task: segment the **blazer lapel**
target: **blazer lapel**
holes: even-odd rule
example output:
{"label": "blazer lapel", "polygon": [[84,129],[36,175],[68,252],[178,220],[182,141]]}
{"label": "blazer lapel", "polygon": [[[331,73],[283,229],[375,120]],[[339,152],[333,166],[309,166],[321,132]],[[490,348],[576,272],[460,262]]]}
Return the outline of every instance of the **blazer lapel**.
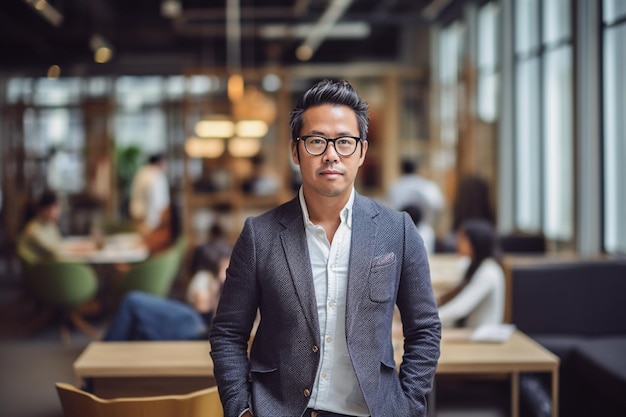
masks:
{"label": "blazer lapel", "polygon": [[291,216],[282,222],[285,227],[280,236],[296,294],[304,315],[312,333],[319,339],[319,328],[317,312],[316,299],[311,266],[304,228],[302,214],[298,199],[296,197],[287,207]]}

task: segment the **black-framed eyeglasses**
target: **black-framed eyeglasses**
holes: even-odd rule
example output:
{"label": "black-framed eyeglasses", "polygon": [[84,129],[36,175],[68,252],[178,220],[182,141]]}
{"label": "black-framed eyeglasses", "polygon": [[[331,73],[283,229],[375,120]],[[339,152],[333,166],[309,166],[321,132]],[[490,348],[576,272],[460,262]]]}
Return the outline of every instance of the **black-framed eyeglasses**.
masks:
{"label": "black-framed eyeglasses", "polygon": [[335,150],[339,155],[344,157],[351,156],[356,151],[358,144],[362,139],[360,137],[350,136],[342,136],[334,138],[328,138],[318,135],[306,135],[296,138],[296,140],[303,141],[306,151],[313,156],[318,156],[325,153],[330,142],[334,143]]}

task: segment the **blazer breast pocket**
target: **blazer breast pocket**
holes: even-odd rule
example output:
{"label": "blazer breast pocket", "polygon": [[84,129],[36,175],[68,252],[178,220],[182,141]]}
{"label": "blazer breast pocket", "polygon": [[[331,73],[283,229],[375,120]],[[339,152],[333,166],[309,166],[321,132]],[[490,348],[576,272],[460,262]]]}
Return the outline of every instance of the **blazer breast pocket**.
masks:
{"label": "blazer breast pocket", "polygon": [[395,253],[391,252],[383,255],[373,258],[369,279],[370,299],[375,302],[386,302],[392,299],[395,287],[395,278],[397,263]]}

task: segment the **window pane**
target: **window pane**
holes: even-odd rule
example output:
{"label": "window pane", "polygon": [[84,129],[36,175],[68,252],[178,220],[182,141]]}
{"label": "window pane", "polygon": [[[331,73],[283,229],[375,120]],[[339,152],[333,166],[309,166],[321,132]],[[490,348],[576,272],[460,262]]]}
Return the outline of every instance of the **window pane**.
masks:
{"label": "window pane", "polygon": [[439,66],[438,64],[439,72],[438,76],[441,88],[440,105],[441,131],[441,139],[444,144],[448,146],[453,146],[457,140],[457,122],[456,118],[457,110],[457,99],[458,77],[459,66],[461,51],[461,46],[462,28],[460,24],[456,23],[443,29],[439,41],[440,45]]}
{"label": "window pane", "polygon": [[498,86],[499,78],[498,73],[492,73],[488,74],[483,74],[479,75],[478,84],[478,115],[481,120],[487,122],[495,122],[498,117]]}
{"label": "window pane", "polygon": [[547,237],[560,240],[570,240],[573,236],[573,167],[572,68],[572,54],[571,47],[567,46],[550,51],[545,54],[544,79],[545,120],[543,125],[545,189],[544,200],[545,224],[545,233]]}
{"label": "window pane", "polygon": [[610,24],[620,18],[626,17],[626,1],[622,0],[604,0],[603,5],[603,18],[605,23]]}
{"label": "window pane", "polygon": [[518,53],[527,53],[539,47],[539,30],[538,17],[539,5],[538,0],[519,0],[515,2],[515,51]]}
{"label": "window pane", "polygon": [[541,190],[540,176],[541,172],[540,155],[539,78],[539,62],[537,58],[518,62],[517,67],[516,98],[515,180],[516,184],[516,226],[521,230],[532,232],[537,232],[541,230],[540,194]]}
{"label": "window pane", "polygon": [[81,82],[79,78],[65,78],[53,79],[41,78],[36,81],[35,94],[35,103],[38,105],[47,105],[52,106],[74,104],[78,104],[80,99],[81,87]]}
{"label": "window pane", "polygon": [[117,147],[124,147],[132,145],[137,146],[146,154],[162,151],[166,148],[166,122],[164,114],[161,108],[151,108],[133,112],[119,112],[115,118],[115,135]]}
{"label": "window pane", "polygon": [[626,200],[626,192],[624,192],[624,178],[626,178],[626,142],[623,137],[626,127],[626,106],[624,102],[624,93],[626,89],[626,80],[623,75],[626,71],[626,50],[623,46],[626,42],[626,25],[617,26],[606,30],[604,40],[604,188],[604,222],[605,249],[609,252],[626,253]]}
{"label": "window pane", "polygon": [[493,1],[484,5],[479,9],[478,20],[478,86],[477,107],[478,117],[485,122],[492,122],[496,121],[498,115],[497,108],[498,68],[497,70],[498,52],[498,19],[499,7]]}
{"label": "window pane", "polygon": [[491,2],[483,6],[479,9],[478,20],[478,66],[480,70],[492,70],[496,68],[498,55],[497,53],[498,45],[498,16],[499,8],[495,3]]}
{"label": "window pane", "polygon": [[548,44],[569,39],[571,35],[571,21],[570,0],[544,0],[543,5],[543,32],[544,43]]}

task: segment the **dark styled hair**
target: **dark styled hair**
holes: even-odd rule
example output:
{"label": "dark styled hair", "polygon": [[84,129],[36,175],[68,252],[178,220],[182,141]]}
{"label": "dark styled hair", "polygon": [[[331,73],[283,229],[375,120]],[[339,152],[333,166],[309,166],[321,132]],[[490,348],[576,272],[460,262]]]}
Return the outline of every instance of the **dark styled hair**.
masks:
{"label": "dark styled hair", "polygon": [[338,81],[324,80],[316,84],[303,94],[290,114],[290,121],[292,141],[299,137],[303,122],[303,113],[308,109],[312,107],[325,104],[338,105],[344,105],[352,109],[356,114],[359,130],[359,136],[363,140],[367,140],[369,118],[368,111],[368,105],[356,92],[352,86],[345,80]]}
{"label": "dark styled hair", "polygon": [[42,194],[39,199],[37,205],[37,210],[41,210],[46,209],[58,203],[58,199],[57,195],[53,191],[47,190],[42,193]]}
{"label": "dark styled hair", "polygon": [[149,156],[148,161],[149,164],[157,164],[163,161],[164,159],[164,155],[161,153],[156,153]]}
{"label": "dark styled hair", "polygon": [[401,167],[403,175],[404,174],[410,174],[415,173],[418,167],[418,163],[416,161],[409,159],[403,159],[401,163]]}
{"label": "dark styled hair", "polygon": [[499,252],[497,244],[497,236],[494,228],[491,222],[483,219],[469,219],[462,223],[458,231],[463,232],[468,239],[472,248],[473,255],[470,265],[465,273],[464,280],[467,283],[485,259],[492,258],[498,260],[499,256]]}
{"label": "dark styled hair", "polygon": [[408,213],[415,224],[415,225],[419,225],[422,221],[423,217],[423,211],[421,207],[419,205],[415,204],[409,204],[401,209],[400,211],[403,211]]}
{"label": "dark styled hair", "polygon": [[462,225],[465,220],[472,219],[483,219],[495,224],[495,216],[491,205],[490,188],[489,183],[482,177],[475,175],[466,175],[461,180],[458,185],[456,196],[453,209],[453,231],[455,231]]}

